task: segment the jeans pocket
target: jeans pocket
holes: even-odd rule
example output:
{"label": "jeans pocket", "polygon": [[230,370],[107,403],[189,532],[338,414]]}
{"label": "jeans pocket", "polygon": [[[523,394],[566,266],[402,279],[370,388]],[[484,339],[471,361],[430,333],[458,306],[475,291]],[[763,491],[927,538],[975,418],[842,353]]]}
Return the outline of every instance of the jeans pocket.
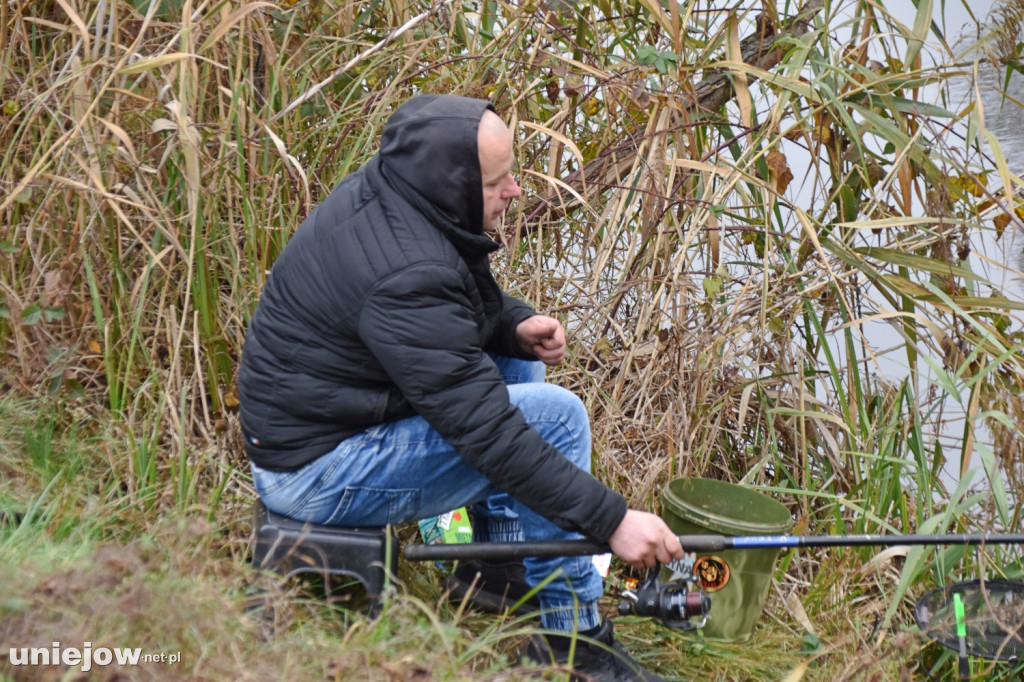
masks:
{"label": "jeans pocket", "polygon": [[421,490],[417,489],[391,489],[349,486],[345,488],[334,512],[325,523],[329,525],[354,526],[381,526],[406,522],[416,520],[420,507]]}

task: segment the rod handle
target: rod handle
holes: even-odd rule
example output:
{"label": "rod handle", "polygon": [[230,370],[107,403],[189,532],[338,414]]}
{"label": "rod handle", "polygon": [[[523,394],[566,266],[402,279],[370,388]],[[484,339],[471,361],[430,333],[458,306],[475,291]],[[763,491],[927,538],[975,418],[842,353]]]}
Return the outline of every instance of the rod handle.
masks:
{"label": "rod handle", "polygon": [[403,552],[406,559],[410,561],[447,561],[472,559],[498,561],[521,559],[527,557],[539,557],[546,558],[564,556],[577,556],[591,554],[602,554],[610,551],[609,546],[582,540],[568,540],[566,541],[544,541],[501,543],[495,542],[479,542],[448,544],[414,544],[404,547]]}

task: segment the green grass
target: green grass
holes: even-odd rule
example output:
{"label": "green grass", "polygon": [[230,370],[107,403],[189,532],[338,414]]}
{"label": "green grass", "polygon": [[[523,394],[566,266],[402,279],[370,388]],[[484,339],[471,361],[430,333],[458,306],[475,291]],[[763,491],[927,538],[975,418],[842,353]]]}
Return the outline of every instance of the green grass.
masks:
{"label": "green grass", "polygon": [[[0,584],[15,586],[0,601],[0,674],[23,680],[6,662],[3,642],[93,641],[183,654],[180,667],[129,670],[129,677],[178,676],[184,679],[513,679],[514,649],[536,624],[459,612],[442,599],[436,568],[403,564],[398,593],[379,620],[256,574],[246,562],[252,491],[237,425],[235,376],[248,320],[267,272],[299,222],[338,180],[370,158],[389,111],[417,91],[489,97],[515,130],[522,197],[512,209],[495,274],[511,291],[565,321],[571,358],[549,376],[583,397],[593,417],[594,472],[640,508],[658,510],[661,488],[673,477],[700,476],[753,485],[790,507],[799,533],[948,532],[1019,527],[1024,379],[1021,297],[979,277],[966,253],[1021,227],[1019,206],[1002,189],[1021,184],[983,124],[980,100],[956,111],[914,102],[976,65],[1008,77],[1016,65],[1020,2],[1005,1],[977,49],[955,53],[928,28],[936,5],[922,2],[913,26],[900,25],[878,5],[841,15],[815,1],[801,23],[792,5],[764,4],[774,33],[744,10],[709,11],[698,3],[481,3],[478,8],[411,2],[181,2],[0,2],[0,510]],[[916,598],[932,586],[993,573],[1020,574],[1020,547],[978,551],[927,548],[881,556],[870,550],[803,551],[782,557],[759,629],[747,644],[708,642],[643,621],[619,618],[621,637],[653,668],[674,679],[899,679],[901,675],[955,679],[955,664],[916,633],[910,611]],[[899,376],[880,374],[865,329],[879,317],[898,327]],[[248,608],[260,589],[269,594],[275,629]],[[968,415],[955,434],[944,425],[953,408]],[[627,574],[616,564],[606,607]],[[978,664],[977,679],[1013,673]],[[946,53],[920,52],[922,37]]]}
{"label": "green grass", "polygon": [[[0,582],[17,588],[0,600],[0,640],[12,646],[82,645],[141,648],[144,653],[181,653],[180,664],[152,663],[120,670],[129,679],[291,679],[307,677],[338,679],[516,679],[517,647],[540,626],[528,618],[499,618],[458,609],[443,598],[440,571],[433,565],[402,563],[396,591],[377,620],[368,620],[361,609],[360,589],[345,588],[326,597],[314,584],[280,584],[275,576],[252,569],[247,550],[252,494],[247,476],[236,469],[226,474],[226,483],[211,475],[198,478],[187,506],[174,497],[179,489],[165,484],[159,492],[131,485],[109,456],[131,444],[116,421],[87,428],[70,416],[78,406],[57,401],[7,397],[0,405],[4,476],[0,498],[4,511],[25,514],[20,523],[10,519],[0,527]],[[898,587],[904,556],[872,562],[872,550],[793,551],[784,556],[759,626],[749,642],[706,641],[696,633],[670,630],[649,619],[616,616],[618,636],[643,662],[670,679],[809,679],[865,679],[877,673],[891,680],[903,670],[919,673],[921,656],[937,657],[936,648],[918,635],[908,614],[914,600]],[[936,570],[936,583],[972,564],[970,557],[938,559],[938,553],[924,552],[920,570]],[[15,668],[0,658],[0,669],[13,679],[48,679],[47,667]],[[628,575],[616,564],[604,608],[614,615],[614,593]],[[883,621],[887,607],[898,605],[892,621]],[[414,528],[402,528],[402,539],[413,542]]]}

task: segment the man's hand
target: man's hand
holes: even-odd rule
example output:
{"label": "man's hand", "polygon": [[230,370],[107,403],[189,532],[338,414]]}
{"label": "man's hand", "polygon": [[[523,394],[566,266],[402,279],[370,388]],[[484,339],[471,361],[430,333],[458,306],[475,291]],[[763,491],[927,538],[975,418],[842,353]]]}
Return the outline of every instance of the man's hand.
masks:
{"label": "man's hand", "polygon": [[609,545],[614,553],[637,569],[652,568],[658,563],[667,564],[673,559],[681,559],[685,553],[676,536],[659,516],[649,513],[630,509],[609,540]]}
{"label": "man's hand", "polygon": [[542,315],[534,315],[520,322],[516,328],[516,336],[521,348],[526,352],[534,354],[538,359],[546,365],[556,365],[564,359],[566,352],[566,343],[564,330],[561,324],[557,319]]}

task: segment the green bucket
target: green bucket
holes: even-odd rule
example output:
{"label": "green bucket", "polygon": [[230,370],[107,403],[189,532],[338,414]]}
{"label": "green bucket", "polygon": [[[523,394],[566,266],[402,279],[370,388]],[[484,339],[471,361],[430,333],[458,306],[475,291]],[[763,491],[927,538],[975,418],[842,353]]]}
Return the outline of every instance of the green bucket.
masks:
{"label": "green bucket", "polygon": [[[662,493],[665,521],[676,534],[765,535],[787,534],[792,528],[793,522],[789,510],[776,500],[743,486],[711,479],[684,478],[671,481]],[[750,637],[760,617],[779,554],[779,549],[728,550],[707,554],[696,554],[691,568],[711,600],[711,608],[703,631],[704,637],[732,641],[742,641]],[[665,581],[671,577],[671,571],[665,568],[662,574]]]}

